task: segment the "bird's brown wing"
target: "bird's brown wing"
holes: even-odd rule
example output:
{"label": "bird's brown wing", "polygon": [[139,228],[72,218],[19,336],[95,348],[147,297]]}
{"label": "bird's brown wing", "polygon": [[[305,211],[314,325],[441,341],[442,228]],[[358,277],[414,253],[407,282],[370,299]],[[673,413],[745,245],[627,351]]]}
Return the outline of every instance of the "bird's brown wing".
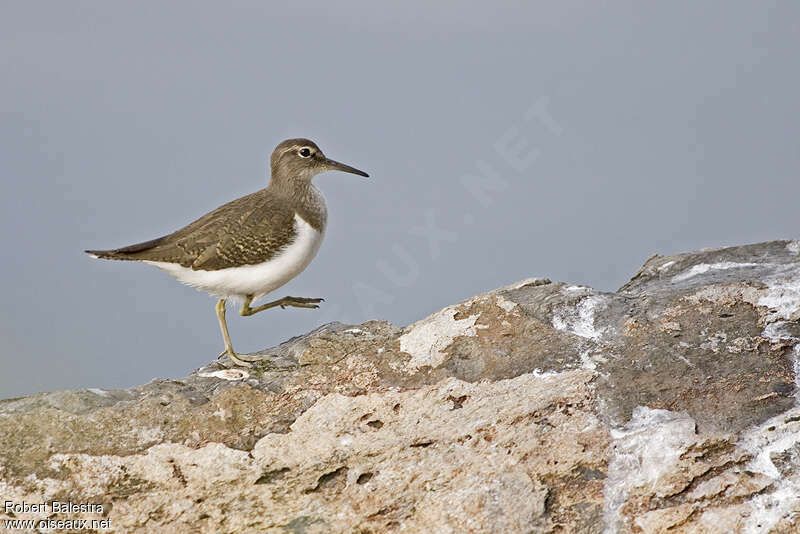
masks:
{"label": "bird's brown wing", "polygon": [[295,238],[294,210],[274,197],[269,190],[262,190],[223,205],[181,229],[164,237],[114,250],[87,252],[101,258],[122,260],[155,261],[176,263],[197,270],[216,270],[267,261],[276,255]]}

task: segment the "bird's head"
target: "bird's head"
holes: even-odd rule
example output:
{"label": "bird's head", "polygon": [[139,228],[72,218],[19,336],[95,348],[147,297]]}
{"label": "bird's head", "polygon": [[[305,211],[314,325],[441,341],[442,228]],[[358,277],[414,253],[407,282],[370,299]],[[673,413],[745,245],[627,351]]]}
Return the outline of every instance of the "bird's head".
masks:
{"label": "bird's head", "polygon": [[309,184],[314,176],[329,170],[337,170],[368,177],[367,173],[337,161],[327,158],[315,143],[308,139],[299,138],[284,140],[276,147],[271,156],[271,172],[272,180],[289,181],[298,181]]}

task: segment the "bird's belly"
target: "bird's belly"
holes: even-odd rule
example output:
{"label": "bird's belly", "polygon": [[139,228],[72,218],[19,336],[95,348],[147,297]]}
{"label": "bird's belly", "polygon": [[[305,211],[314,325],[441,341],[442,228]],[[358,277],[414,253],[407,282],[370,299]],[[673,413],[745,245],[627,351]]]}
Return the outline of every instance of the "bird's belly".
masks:
{"label": "bird's belly", "polygon": [[212,270],[194,270],[174,263],[150,261],[144,261],[161,269],[176,278],[181,282],[221,297],[244,297],[250,295],[257,297],[265,295],[285,284],[304,270],[315,256],[322,242],[323,234],[315,229],[301,218],[295,214],[296,228],[296,239],[276,256],[264,263]]}

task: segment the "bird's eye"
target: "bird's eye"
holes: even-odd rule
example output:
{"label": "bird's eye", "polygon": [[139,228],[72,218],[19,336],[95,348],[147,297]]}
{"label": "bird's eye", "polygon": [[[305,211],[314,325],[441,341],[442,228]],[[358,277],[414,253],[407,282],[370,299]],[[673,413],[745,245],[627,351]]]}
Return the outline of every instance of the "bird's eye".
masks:
{"label": "bird's eye", "polygon": [[311,155],[311,150],[307,147],[303,147],[298,152],[301,157],[306,158],[310,157]]}

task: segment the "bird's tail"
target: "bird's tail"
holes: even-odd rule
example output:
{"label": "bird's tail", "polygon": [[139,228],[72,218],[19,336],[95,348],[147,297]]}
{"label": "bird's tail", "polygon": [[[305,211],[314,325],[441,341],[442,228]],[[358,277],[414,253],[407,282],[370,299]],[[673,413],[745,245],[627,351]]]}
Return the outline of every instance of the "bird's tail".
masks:
{"label": "bird's tail", "polygon": [[85,250],[84,252],[96,259],[112,259],[117,260],[134,259],[132,258],[126,258],[124,253],[120,253],[116,250]]}
{"label": "bird's tail", "polygon": [[105,250],[85,250],[86,253],[95,258],[102,259],[123,260],[135,261],[141,259],[135,256],[137,253],[149,250],[160,244],[164,240],[164,236],[163,237],[117,249]]}

